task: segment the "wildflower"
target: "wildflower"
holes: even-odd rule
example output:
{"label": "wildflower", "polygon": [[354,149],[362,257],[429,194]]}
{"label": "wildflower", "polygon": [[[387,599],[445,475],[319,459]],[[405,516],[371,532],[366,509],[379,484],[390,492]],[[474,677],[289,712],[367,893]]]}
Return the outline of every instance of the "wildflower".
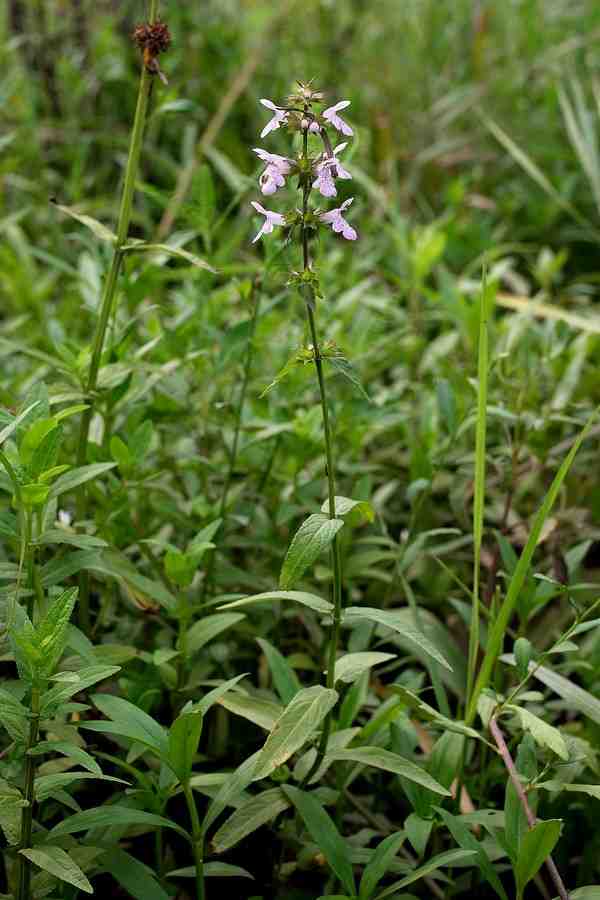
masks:
{"label": "wildflower", "polygon": [[316,166],[316,178],[312,186],[320,192],[322,196],[329,197],[333,197],[337,195],[334,179],[336,177],[347,180],[352,178],[351,174],[343,166],[337,158],[337,154],[344,150],[347,145],[347,141],[337,146],[333,152],[333,156],[323,156]]}
{"label": "wildflower", "polygon": [[261,104],[275,113],[263,129],[260,136],[263,138],[272,131],[276,130],[283,124],[287,123],[288,111],[278,108],[272,101],[263,98],[259,100]]}
{"label": "wildflower", "polygon": [[344,211],[352,204],[354,198],[349,198],[338,208],[325,213],[320,214],[319,218],[324,223],[331,226],[334,233],[341,233],[344,238],[348,240],[353,241],[357,239],[357,232],[345,219],[343,215]]}
{"label": "wildflower", "polygon": [[285,186],[285,177],[292,171],[293,161],[287,158],[276,154],[272,154],[260,148],[254,148],[253,152],[264,162],[266,163],[266,167],[259,180],[261,188],[261,192],[266,195],[270,195],[276,192],[278,188]]}
{"label": "wildflower", "polygon": [[352,128],[337,114],[339,110],[345,109],[350,105],[350,101],[341,101],[334,105],[323,111],[322,115],[323,119],[328,122],[337,130],[347,136],[352,136],[353,132]]}
{"label": "wildflower", "polygon": [[265,217],[265,219],[259,231],[251,242],[254,243],[261,238],[263,234],[269,234],[273,232],[275,226],[281,226],[285,224],[285,217],[278,213],[264,209],[257,201],[252,201],[251,204],[255,209],[259,213]]}

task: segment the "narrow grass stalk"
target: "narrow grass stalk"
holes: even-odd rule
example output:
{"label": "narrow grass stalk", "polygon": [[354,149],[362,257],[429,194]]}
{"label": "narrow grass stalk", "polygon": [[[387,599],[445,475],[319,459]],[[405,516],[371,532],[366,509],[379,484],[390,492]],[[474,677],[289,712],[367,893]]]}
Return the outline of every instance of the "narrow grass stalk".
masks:
{"label": "narrow grass stalk", "polygon": [[[534,827],[536,823],[536,818],[529,804],[513,760],[495,716],[490,719],[489,728],[495,741],[508,773],[523,809],[530,828]],[[569,900],[569,895],[556,866],[550,854],[545,863],[559,896],[561,900]]]}
{"label": "narrow grass stalk", "polygon": [[476,436],[474,493],[473,525],[474,549],[473,592],[471,612],[467,680],[467,705],[471,697],[475,680],[480,634],[480,578],[485,496],[487,410],[489,341],[488,326],[488,296],[486,274],[484,270],[481,295],[478,359],[478,384]]}
{"label": "narrow grass stalk", "polygon": [[[123,257],[123,248],[128,236],[131,219],[133,199],[142,146],[148,103],[154,77],[146,65],[142,64],[137,103],[131,137],[117,226],[117,235],[110,267],[107,275],[101,300],[99,317],[94,338],[92,353],[86,384],[87,408],[82,415],[77,448],[77,466],[83,466],[86,461],[90,426],[94,413],[98,380],[107,329],[113,308]],[[80,575],[79,606],[79,622],[83,630],[89,634],[91,624],[89,605],[89,575],[83,571]],[[80,521],[85,520],[87,513],[87,489],[83,484],[79,489],[77,504],[77,516]],[[157,20],[159,0],[152,0],[149,18],[150,24]]]}
{"label": "narrow grass stalk", "polygon": [[582,443],[585,439],[597,417],[597,410],[588,421],[561,465],[535,517],[530,534],[511,579],[504,600],[489,632],[485,655],[467,708],[466,723],[471,725],[477,712],[477,704],[480,694],[490,683],[494,666],[501,652],[504,638],[513,612],[529,569],[533,555],[545,522],[552,509],[564,480]]}
{"label": "narrow grass stalk", "polygon": [[[250,322],[250,330],[246,346],[242,381],[234,416],[234,433],[227,471],[220,500],[218,516],[222,521],[218,536],[222,541],[225,531],[224,523],[227,505],[237,462],[243,412],[246,400],[254,356],[255,345],[254,340],[260,305],[260,295],[257,282],[253,280],[250,295],[250,301],[252,308],[252,316]],[[214,572],[216,560],[216,552],[212,550],[207,565],[203,593],[203,598],[213,591],[214,585]]]}
{"label": "narrow grass stalk", "polygon": [[[31,754],[27,752],[25,762],[25,772],[24,799],[27,804],[22,811],[20,840],[19,845],[20,850],[29,849],[31,844],[35,796],[34,789],[36,766],[36,758]],[[31,870],[32,862],[19,852],[18,859],[16,900],[30,900],[31,892]],[[39,689],[32,687],[30,708],[31,714],[29,735],[27,749],[32,750],[38,742],[40,710],[40,698]]]}
{"label": "narrow grass stalk", "polygon": [[183,787],[186,802],[192,827],[192,842],[196,873],[196,900],[205,900],[204,865],[204,835],[199,818],[193,791],[188,781]]}

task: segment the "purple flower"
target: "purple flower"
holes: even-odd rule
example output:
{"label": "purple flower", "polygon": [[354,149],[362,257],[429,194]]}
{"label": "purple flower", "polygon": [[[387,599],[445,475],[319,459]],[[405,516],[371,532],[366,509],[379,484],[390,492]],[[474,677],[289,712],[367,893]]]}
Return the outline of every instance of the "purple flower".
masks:
{"label": "purple flower", "polygon": [[263,129],[260,136],[263,138],[272,131],[276,130],[287,121],[288,115],[288,111],[278,108],[272,101],[262,98],[264,99],[260,99],[260,103],[267,108],[273,111],[274,115]]}
{"label": "purple flower", "polygon": [[255,201],[252,201],[251,204],[257,212],[264,216],[265,220],[262,225],[259,231],[251,242],[254,243],[260,239],[263,234],[269,234],[273,232],[275,226],[281,226],[285,224],[285,217],[278,213],[263,208],[262,205]]}
{"label": "purple flower", "polygon": [[341,101],[336,104],[323,111],[322,117],[336,129],[346,136],[353,136],[353,129],[337,114],[338,111],[346,108],[350,105],[350,101]]}
{"label": "purple flower", "polygon": [[344,219],[343,213],[352,203],[354,198],[348,198],[340,207],[320,215],[320,220],[324,223],[331,226],[334,233],[341,233],[344,238],[351,241],[355,241],[358,238],[356,230]]}
{"label": "purple flower", "polygon": [[275,193],[279,187],[285,186],[285,176],[289,174],[292,168],[293,161],[285,157],[276,154],[272,154],[260,148],[255,148],[253,150],[262,161],[266,163],[266,167],[259,180],[261,191],[264,195],[270,195]]}
{"label": "purple flower", "polygon": [[317,164],[316,169],[316,178],[312,186],[320,192],[324,197],[333,197],[337,195],[334,178],[338,177],[344,180],[351,179],[352,177],[348,170],[344,168],[337,158],[337,154],[343,151],[347,145],[346,142],[339,145],[334,149],[332,157],[324,155]]}

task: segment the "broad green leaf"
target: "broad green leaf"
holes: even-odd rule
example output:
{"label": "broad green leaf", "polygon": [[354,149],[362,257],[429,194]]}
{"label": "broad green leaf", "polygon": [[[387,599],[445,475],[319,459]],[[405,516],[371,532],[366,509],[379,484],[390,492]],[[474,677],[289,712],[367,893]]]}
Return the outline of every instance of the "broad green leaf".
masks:
{"label": "broad green leaf", "polygon": [[366,671],[375,666],[396,658],[394,654],[375,652],[357,652],[347,654],[343,656],[336,661],[334,673],[334,683],[341,681],[345,683],[352,683]]}
{"label": "broad green leaf", "polygon": [[61,683],[57,684],[45,693],[42,698],[40,715],[44,718],[52,715],[60,705],[64,703],[76,694],[87,689],[98,682],[108,678],[120,671],[120,666],[95,665],[86,667],[76,672],[68,673],[74,679],[65,684]]}
{"label": "broad green leaf", "polygon": [[47,677],[52,674],[65,649],[69,622],[78,594],[78,588],[74,587],[66,590],[59,596],[52,601],[45,616],[35,629],[37,645],[42,657],[39,668],[42,677]]}
{"label": "broad green leaf", "polygon": [[314,795],[285,784],[281,789],[296,808],[309,833],[322,852],[329,865],[350,896],[354,897],[356,893],[354,875],[351,862],[350,845],[345,842],[337,829],[335,824],[324,808],[322,803]]}
{"label": "broad green leaf", "polygon": [[545,722],[540,718],[524,708],[510,704],[506,708],[517,715],[524,730],[530,732],[534,739],[540,746],[549,748],[551,750],[563,760],[568,760],[569,756],[567,745],[559,730]]}
{"label": "broad green leaf", "polygon": [[316,595],[310,593],[298,591],[270,591],[246,597],[223,605],[218,608],[221,610],[232,609],[257,603],[270,603],[275,600],[279,600],[296,602],[322,614],[330,614],[333,610],[333,605],[328,601]]}
{"label": "broad green leaf", "polygon": [[149,715],[126,699],[106,694],[96,694],[91,698],[100,711],[112,721],[86,722],[81,724],[88,729],[117,734],[131,739],[151,748],[161,757],[165,757],[168,752],[168,737],[164,728]]}
{"label": "broad green leaf", "polygon": [[376,896],[375,900],[382,900],[396,894],[405,887],[429,875],[444,866],[452,866],[468,858],[476,856],[475,851],[459,849],[440,853],[399,881],[387,888],[381,893]]}
{"label": "broad green leaf", "polygon": [[85,875],[69,854],[61,847],[45,845],[34,849],[21,849],[20,853],[40,868],[50,873],[62,881],[72,885],[86,893],[93,893],[93,888]]}
{"label": "broad green leaf", "polygon": [[301,685],[295,673],[283,655],[265,639],[258,638],[257,642],[261,648],[266,657],[276,690],[283,703],[287,705],[301,689]]}
{"label": "broad green leaf", "polygon": [[284,591],[293,588],[309,566],[330,546],[334,538],[345,523],[340,519],[332,519],[321,513],[317,513],[310,516],[300,527],[296,533],[288,549],[282,568],[280,578],[280,586]]}
{"label": "broad green leaf", "polygon": [[236,691],[231,691],[217,699],[218,703],[226,709],[233,713],[249,720],[268,731],[272,729],[283,711],[279,704],[254,696]]}
{"label": "broad green leaf", "polygon": [[152,870],[134,856],[120,849],[112,849],[102,855],[102,868],[110,873],[119,885],[123,887],[129,895],[138,900],[169,900],[170,896],[158,882]]}
{"label": "broad green leaf", "polygon": [[92,779],[115,782],[123,785],[130,786],[128,782],[116,777],[107,775],[73,770],[72,771],[39,776],[35,780],[34,786],[36,799],[41,802],[56,794],[65,788],[78,781],[88,780]]}
{"label": "broad green leaf", "polygon": [[230,849],[247,836],[267,823],[273,821],[280,813],[289,808],[290,804],[280,788],[273,788],[262,792],[250,798],[240,806],[233,813],[215,834],[211,842],[214,852],[222,853]]}
{"label": "broad green leaf", "polygon": [[[335,517],[342,518],[352,512],[353,514],[352,518],[356,517],[365,521],[370,522],[374,521],[374,509],[368,501],[364,501],[356,500],[342,496],[335,496],[334,500],[335,504]],[[321,512],[329,515],[329,502],[327,499],[322,505]]]}
{"label": "broad green leaf", "polygon": [[409,640],[418,648],[430,656],[448,670],[452,671],[451,667],[444,657],[425,635],[414,627],[414,622],[411,628],[404,616],[399,614],[403,611],[388,610],[366,607],[349,607],[344,611],[343,624],[349,625],[365,619],[379,624],[402,634],[404,638]]}
{"label": "broad green leaf", "polygon": [[217,613],[200,619],[194,623],[187,633],[186,642],[188,655],[192,655],[224,631],[241,621],[246,617],[243,613]]}
{"label": "broad green leaf", "polygon": [[209,807],[202,822],[202,832],[204,836],[215,820],[228,806],[233,805],[236,800],[252,782],[260,751],[257,751],[245,760],[224,782]]}
{"label": "broad green leaf", "polygon": [[57,753],[62,754],[85,768],[87,771],[96,775],[102,775],[102,772],[94,757],[82,748],[74,744],[61,741],[42,741],[33,748],[28,751],[29,755],[37,756],[52,753]]}
{"label": "broad green leaf", "polygon": [[13,740],[27,742],[29,733],[29,712],[13,695],[0,687],[0,722]]}
{"label": "broad green leaf", "polygon": [[84,810],[64,819],[49,832],[49,836],[54,838],[89,830],[93,828],[102,828],[140,826],[147,826],[149,830],[156,828],[171,828],[187,840],[188,836],[185,830],[169,819],[141,810],[115,805],[108,805]]}
{"label": "broad green leaf", "polygon": [[405,819],[404,826],[406,836],[412,845],[419,858],[423,856],[432,831],[433,823],[433,819],[425,819],[416,813],[412,813]]}
{"label": "broad green leaf", "polygon": [[580,447],[596,418],[596,413],[590,417],[560,467],[534,519],[529,537],[513,573],[503,602],[488,635],[485,655],[470,699],[465,718],[469,726],[473,721],[477,711],[477,704],[481,691],[488,687],[493,669],[500,654],[504,638],[522,588],[529,571],[530,565],[545,522],[553,507],[563,482],[571,466]]}
{"label": "broad green leaf", "polygon": [[332,761],[344,761],[372,767],[393,773],[421,785],[442,796],[451,796],[450,792],[441,785],[424,770],[414,763],[395,753],[378,747],[370,746],[366,746],[337,751],[332,754],[327,754],[327,758]]}
{"label": "broad green leaf", "polygon": [[101,240],[114,244],[117,239],[117,235],[106,226],[91,216],[77,212],[71,207],[60,204],[53,199],[51,201],[52,205],[68,216],[91,230],[95,236]]}
{"label": "broad green leaf", "polygon": [[168,741],[168,750],[166,761],[177,776],[181,783],[185,783],[191,773],[195,756],[197,751],[203,724],[203,716],[199,709],[181,713],[171,726]]}
{"label": "broad green leaf", "polygon": [[359,887],[359,900],[370,900],[379,882],[387,872],[390,863],[394,858],[407,837],[403,831],[392,835],[380,841],[371,859],[364,870]]}
{"label": "broad green leaf", "polygon": [[517,884],[517,892],[520,897],[526,885],[532,880],[554,848],[559,839],[562,825],[561,820],[554,820],[540,821],[524,835],[515,869],[515,877]]}
{"label": "broad green leaf", "polygon": [[478,841],[460,816],[453,815],[444,809],[437,808],[437,813],[441,817],[456,843],[464,850],[472,850],[477,854],[474,860],[486,881],[490,884],[497,895],[503,900],[509,900],[496,871],[492,865],[483,845]]}
{"label": "broad green leaf", "polygon": [[166,244],[137,242],[123,245],[122,251],[129,253],[145,252],[166,254],[185,261],[198,268],[204,269],[216,274],[216,270],[209,265],[205,260],[183,249]]}
{"label": "broad green leaf", "polygon": [[212,705],[218,701],[223,696],[236,686],[239,681],[245,677],[247,673],[243,673],[223,683],[207,693],[198,703],[194,705],[193,709],[200,711],[202,715],[205,715]]}
{"label": "broad green leaf", "polygon": [[264,778],[285,762],[306,743],[335,704],[338,698],[337,692],[318,685],[298,692],[278,719],[259,754],[253,780]]}
{"label": "broad green leaf", "polygon": [[116,463],[112,462],[108,463],[98,463],[87,465],[73,469],[58,478],[52,486],[49,493],[48,500],[53,500],[65,493],[73,490],[83,484],[98,477],[108,471],[116,467]]}
{"label": "broad green leaf", "polygon": [[0,777],[0,826],[9,845],[18,845],[21,840],[21,818],[22,810],[27,804],[20,791],[9,783],[4,779]]}

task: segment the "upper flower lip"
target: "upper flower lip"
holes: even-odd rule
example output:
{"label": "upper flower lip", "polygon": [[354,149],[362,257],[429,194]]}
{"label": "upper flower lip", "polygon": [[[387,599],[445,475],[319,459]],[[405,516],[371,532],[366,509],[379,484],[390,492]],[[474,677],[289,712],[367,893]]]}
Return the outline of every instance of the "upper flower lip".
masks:
{"label": "upper flower lip", "polygon": [[277,130],[281,124],[286,122],[288,117],[288,111],[277,106],[271,101],[265,98],[261,98],[260,103],[267,108],[274,112],[273,116],[265,126],[261,133],[261,138],[263,138],[272,131]]}
{"label": "upper flower lip", "polygon": [[346,108],[350,105],[350,101],[346,100],[343,100],[324,110],[322,114],[322,118],[343,134],[347,136],[353,136],[353,130],[347,122],[338,115],[339,111]]}

